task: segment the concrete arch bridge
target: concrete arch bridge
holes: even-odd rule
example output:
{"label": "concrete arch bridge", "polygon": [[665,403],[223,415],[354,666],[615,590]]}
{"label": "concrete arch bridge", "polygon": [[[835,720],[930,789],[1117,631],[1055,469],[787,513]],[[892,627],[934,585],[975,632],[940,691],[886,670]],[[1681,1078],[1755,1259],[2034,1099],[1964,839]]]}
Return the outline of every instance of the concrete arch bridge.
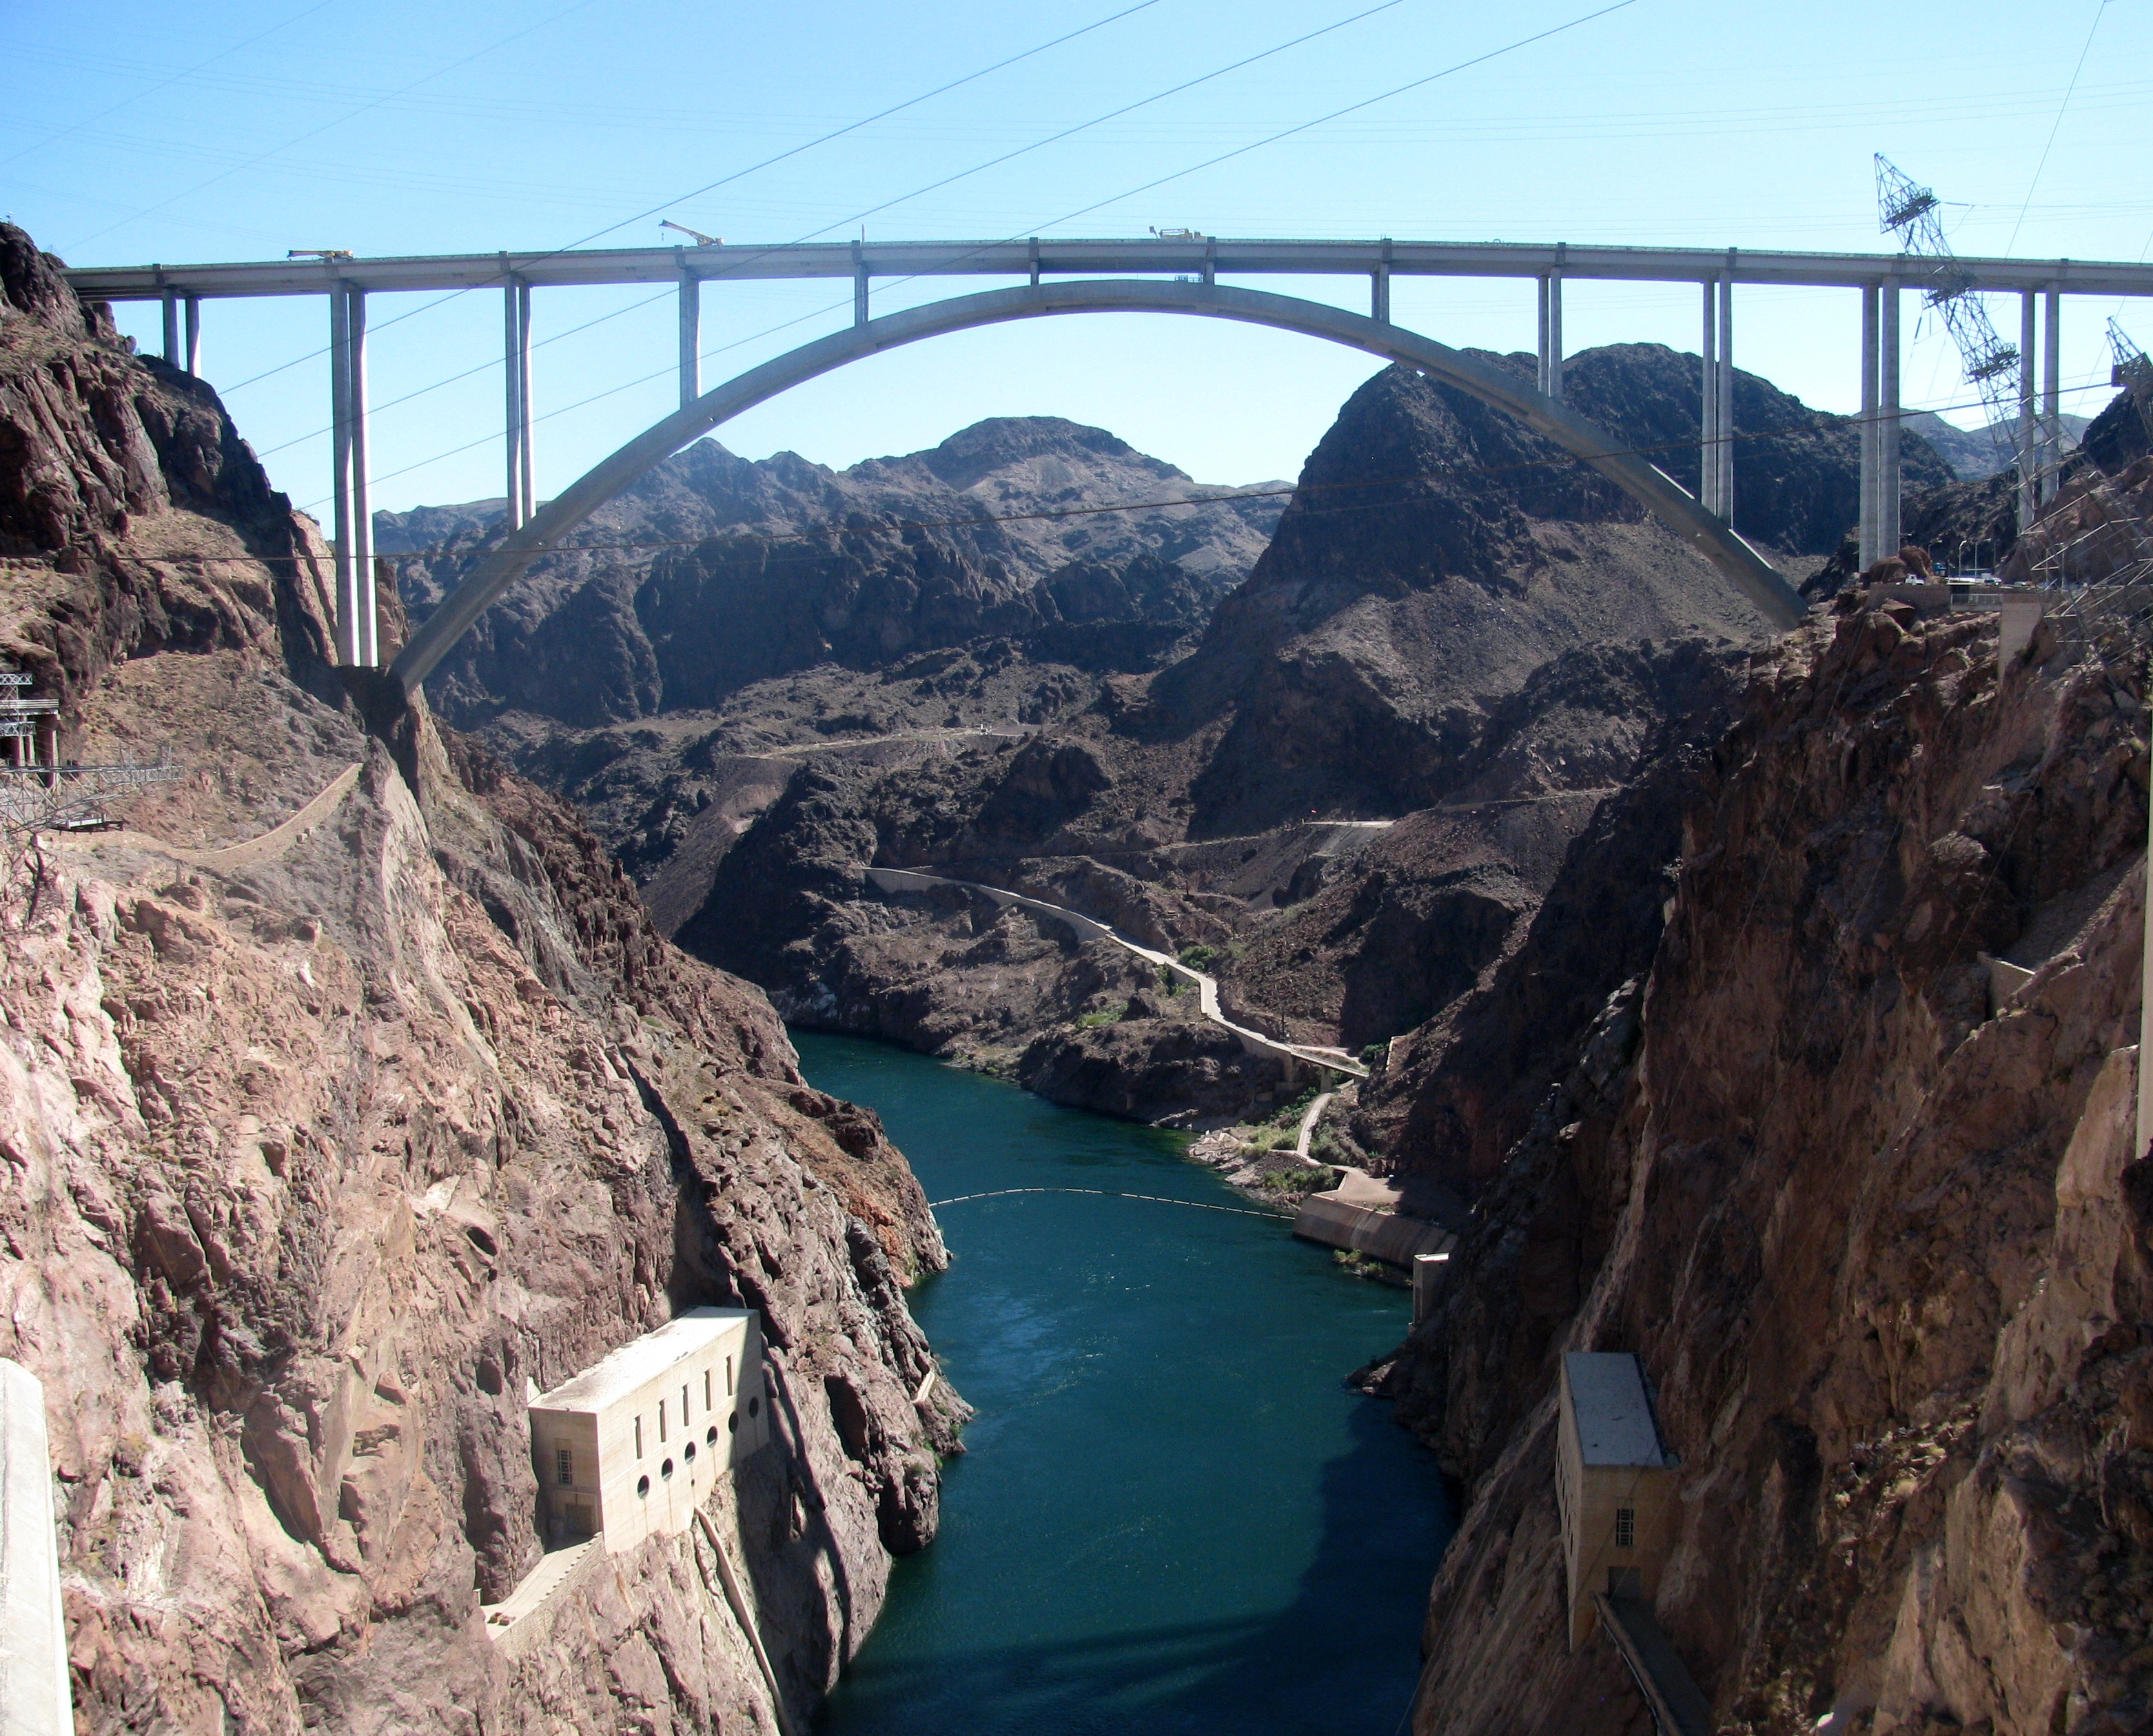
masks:
{"label": "concrete arch bridge", "polygon": [[[1791,627],[1804,613],[1796,594],[1733,529],[1733,291],[1740,283],[1848,287],[1863,295],[1861,537],[1865,560],[1899,543],[1899,312],[1902,289],[1930,288],[1936,262],[1913,257],[1482,243],[1229,241],[1194,235],[1144,241],[805,244],[357,260],[346,256],[230,265],[75,268],[68,276],[86,299],[161,301],[166,359],[196,367],[203,298],[325,294],[329,298],[338,650],[346,664],[378,666],[368,493],[365,319],[368,293],[501,287],[505,307],[508,532],[401,650],[389,671],[407,691],[417,687],[496,598],[602,503],[679,447],[791,387],[875,354],[939,335],[1018,319],[1099,312],[1160,313],[1234,320],[1310,335],[1412,367],[1509,412],[1620,486],[1708,559],[1769,621]],[[530,303],[532,287],[673,281],[679,284],[680,406],[537,508],[531,485]],[[1703,292],[1702,487],[1695,496],[1563,402],[1562,288],[1567,277],[1700,283]],[[704,392],[700,378],[700,309],[703,285],[730,277],[843,277],[854,282],[854,323]],[[1539,375],[1534,386],[1390,320],[1390,283],[1396,274],[1524,277],[1537,283]],[[2023,303],[2020,395],[2027,418],[2034,406],[2036,298],[2047,298],[2044,430],[2056,422],[2058,309],[2061,295],[2153,295],[2153,265],[1971,258],[1953,262],[1953,288],[2018,293]],[[869,283],[874,276],[1027,275],[1030,282],[869,317]],[[1371,313],[1219,283],[1219,272],[1366,275],[1371,284]],[[1177,276],[1066,276],[1120,271]]]}

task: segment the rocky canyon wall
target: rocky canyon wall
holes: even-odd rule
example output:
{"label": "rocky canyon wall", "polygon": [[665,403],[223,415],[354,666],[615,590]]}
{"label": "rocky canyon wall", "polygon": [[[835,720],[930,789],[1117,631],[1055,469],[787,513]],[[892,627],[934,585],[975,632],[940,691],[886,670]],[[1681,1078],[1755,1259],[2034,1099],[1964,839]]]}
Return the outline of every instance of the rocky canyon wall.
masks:
{"label": "rocky canyon wall", "polygon": [[[761,994],[669,948],[603,848],[561,803],[379,691],[350,698],[328,660],[323,547],[267,482],[206,386],[130,353],[18,230],[0,227],[0,647],[64,702],[69,756],[93,762],[171,748],[185,774],[126,809],[127,831],[53,839],[12,858],[0,924],[0,1350],[45,1383],[77,1718],[90,1731],[775,1729],[770,1693],[693,1538],[649,1541],[585,1579],[536,1646],[496,1645],[481,1609],[515,1586],[542,1552],[524,1399],[700,1302],[759,1309],[771,1348],[774,1441],[707,1508],[741,1561],[797,1728],[876,1617],[891,1558],[933,1538],[939,1471],[966,1410],[944,1384],[915,1406],[933,1357],[906,1308],[902,1285],[946,1260],[919,1189],[871,1115],[809,1090]],[[303,835],[250,843],[354,767],[356,783]]]}
{"label": "rocky canyon wall", "polygon": [[[1755,656],[1735,727],[1693,766],[1672,880],[1630,874],[1666,925],[1577,1034],[1530,1112],[1492,1092],[1503,1071],[1460,1057],[1518,1056],[1520,985],[1471,1028],[1396,1056],[1394,1130],[1423,1115],[1420,1160],[1479,1188],[1441,1306],[1393,1364],[1370,1373],[1468,1486],[1469,1506],[1433,1588],[1418,1728],[1433,1733],[1646,1730],[1650,1722],[1605,1637],[1570,1652],[1554,1469],[1554,1374],[1562,1350],[1633,1351],[1645,1367],[1677,1472],[1676,1534],[1657,1614],[1723,1728],[1748,1731],[2123,1733],[2153,1719],[2146,1591],[2153,1584],[2153,1201],[2134,1128],[2147,773],[2142,665],[2062,654],[2046,629],[2028,655],[1999,668],[1993,620],[1848,606]],[[1567,955],[1550,901],[1539,955],[1558,966]]]}

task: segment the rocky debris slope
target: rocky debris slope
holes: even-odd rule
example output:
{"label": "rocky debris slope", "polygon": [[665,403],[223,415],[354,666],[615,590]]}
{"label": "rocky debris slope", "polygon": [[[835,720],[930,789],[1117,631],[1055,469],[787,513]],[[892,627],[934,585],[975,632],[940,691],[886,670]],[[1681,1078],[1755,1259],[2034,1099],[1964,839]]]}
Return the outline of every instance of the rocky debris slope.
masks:
{"label": "rocky debris slope", "polygon": [[[2147,776],[2142,670],[2134,664],[2031,660],[1998,670],[1993,618],[1921,619],[1897,604],[1825,618],[1757,657],[1739,720],[1694,779],[1672,903],[1647,973],[1617,985],[1493,1173],[1488,1146],[1517,1105],[1469,1126],[1474,1075],[1494,1083],[1507,1053],[1460,1031],[1418,1082],[1453,1169],[1478,1173],[1479,1190],[1439,1309],[1389,1367],[1371,1372],[1471,1491],[1433,1591],[1418,1728],[1457,1733],[1647,1727],[1608,1642],[1568,1653],[1553,1462],[1555,1357],[1564,1349],[1634,1351],[1644,1362],[1678,1472],[1677,1531],[1657,1614],[1723,1726],[1757,1731],[2122,1733],[2153,1718],[2145,1591],[2153,1581],[2153,1306],[2145,1163],[2133,1135]],[[1570,923],[1578,947],[1606,920],[1582,908]],[[1663,897],[1649,851],[1636,897]]]}
{"label": "rocky debris slope", "polygon": [[172,741],[189,774],[128,812],[135,832],[211,848],[262,832],[357,763],[358,786],[312,832],[239,868],[192,868],[135,837],[54,841],[14,863],[0,917],[0,1349],[45,1382],[77,1715],[97,1731],[774,1728],[761,1675],[690,1540],[655,1540],[607,1562],[538,1647],[497,1647],[481,1616],[540,1557],[525,1399],[695,1303],[757,1307],[771,1347],[776,1440],[709,1509],[746,1567],[797,1728],[875,1619],[891,1555],[922,1547],[936,1529],[938,1464],[966,1412],[944,1385],[913,1403],[933,1362],[900,1285],[946,1259],[918,1186],[872,1115],[811,1091],[763,997],[665,945],[602,848],[560,803],[374,692],[370,726],[326,661],[321,544],[267,484],[205,386],[133,356],[17,230],[0,227],[0,532],[9,560],[0,645],[66,700],[70,751],[89,760]]}
{"label": "rocky debris slope", "polygon": [[[1171,506],[1183,496],[1220,495],[1105,432],[1053,417],[990,419],[929,451],[832,471],[788,453],[751,462],[705,439],[674,455],[602,508],[573,534],[577,547],[538,562],[458,646],[427,685],[441,715],[471,727],[514,710],[588,729],[674,710],[715,708],[746,685],[830,662],[863,671],[983,637],[1015,636],[1042,661],[1138,669],[1203,624],[1217,598],[1246,576],[1280,512],[1279,493]],[[501,502],[378,515],[377,547],[397,560],[402,595],[420,619],[473,564],[470,550],[499,532]]]}

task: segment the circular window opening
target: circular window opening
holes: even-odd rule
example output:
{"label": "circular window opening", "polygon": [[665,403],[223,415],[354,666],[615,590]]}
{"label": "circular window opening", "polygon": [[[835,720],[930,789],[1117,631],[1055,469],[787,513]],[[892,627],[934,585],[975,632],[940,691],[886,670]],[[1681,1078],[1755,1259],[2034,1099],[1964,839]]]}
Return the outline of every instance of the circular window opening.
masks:
{"label": "circular window opening", "polygon": [[692,1464],[697,1453],[697,1448],[695,1443],[690,1440],[684,1448],[683,1455],[684,1460]]}
{"label": "circular window opening", "polygon": [[739,1415],[737,1412],[729,1415],[728,1421],[728,1427],[729,1432],[736,1433],[738,1428],[740,1418]]}
{"label": "circular window opening", "polygon": [[718,1430],[715,1425],[711,1425],[706,1431],[706,1443],[715,1448],[718,1442]]}
{"label": "circular window opening", "polygon": [[650,1479],[646,1474],[639,1478],[636,1486],[636,1492],[639,1497],[647,1498],[650,1489]]}
{"label": "circular window opening", "polygon": [[751,1418],[754,1418],[759,1414],[760,1403],[759,1397],[751,1397],[748,1405],[748,1413]]}
{"label": "circular window opening", "polygon": [[674,1462],[669,1458],[663,1462],[660,1468],[660,1474],[662,1478],[669,1479],[673,1476],[674,1470]]}

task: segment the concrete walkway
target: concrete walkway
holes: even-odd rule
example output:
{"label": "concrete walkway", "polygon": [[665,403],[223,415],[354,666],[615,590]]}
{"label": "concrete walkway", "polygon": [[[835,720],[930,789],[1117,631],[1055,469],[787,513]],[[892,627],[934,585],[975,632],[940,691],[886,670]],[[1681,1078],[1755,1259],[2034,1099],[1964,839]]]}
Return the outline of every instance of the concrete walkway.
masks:
{"label": "concrete walkway", "polygon": [[1305,1161],[1310,1159],[1313,1133],[1323,1112],[1336,1095],[1336,1092],[1326,1092],[1315,1098],[1304,1115],[1298,1128],[1295,1149],[1296,1155]]}
{"label": "concrete walkway", "polygon": [[1234,1034],[1248,1053],[1268,1052],[1309,1066],[1360,1080],[1368,1077],[1367,1070],[1347,1058],[1343,1050],[1283,1042],[1229,1020],[1221,1011],[1215,978],[1182,964],[1170,955],[1143,945],[1103,923],[1065,908],[1002,888],[913,870],[868,867],[863,870],[868,879],[885,891],[919,890],[932,887],[950,887],[984,895],[1004,908],[1014,906],[1065,924],[1084,939],[1104,939],[1196,985],[1200,1012],[1205,1019]]}

